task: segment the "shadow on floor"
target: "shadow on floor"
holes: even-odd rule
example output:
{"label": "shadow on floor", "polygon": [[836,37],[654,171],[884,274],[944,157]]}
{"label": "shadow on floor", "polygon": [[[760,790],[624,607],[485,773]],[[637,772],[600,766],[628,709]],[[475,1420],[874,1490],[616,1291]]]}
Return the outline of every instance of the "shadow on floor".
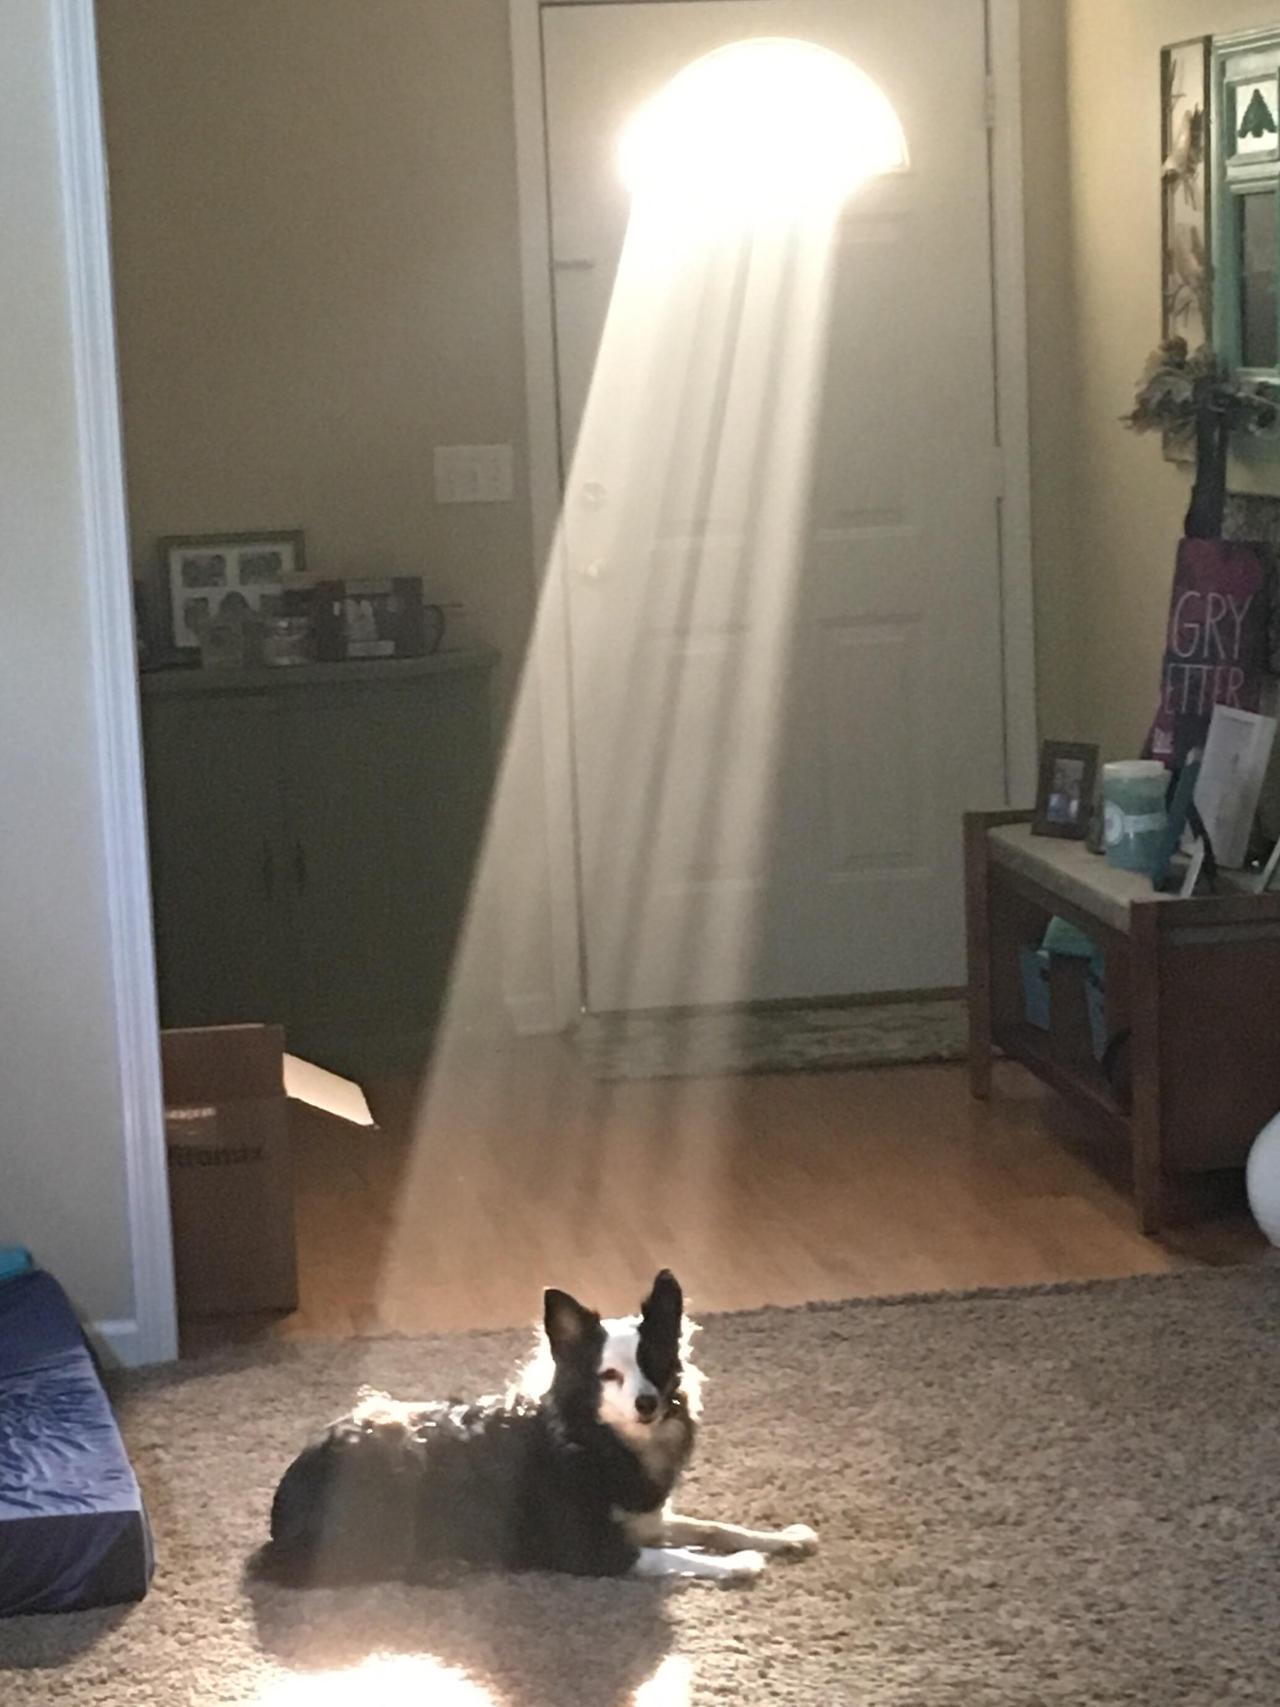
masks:
{"label": "shadow on floor", "polygon": [[[8,1617],[0,1625],[0,1674],[6,1671],[58,1671],[92,1649],[107,1636],[121,1626],[135,1611],[133,1603],[77,1612]],[[0,1686],[0,1700],[6,1698]]]}

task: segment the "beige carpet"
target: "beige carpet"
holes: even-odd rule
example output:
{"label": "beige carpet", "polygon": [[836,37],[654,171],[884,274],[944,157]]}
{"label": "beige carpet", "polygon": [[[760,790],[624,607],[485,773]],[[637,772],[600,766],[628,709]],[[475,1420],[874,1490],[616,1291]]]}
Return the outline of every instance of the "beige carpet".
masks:
{"label": "beige carpet", "polygon": [[600,1707],[767,1703],[872,1707],[1093,1707],[1120,1703],[1167,1707],[1280,1702],[1280,1272],[1264,1268],[1022,1293],[751,1313],[710,1319],[700,1343],[711,1384],[702,1453],[685,1502],[693,1510],[758,1522],[815,1521],[825,1550],[744,1590],[531,1578],[324,1592],[267,1588],[244,1579],[277,1474],[310,1428],[345,1406],[360,1379],[411,1392],[492,1389],[521,1347],[514,1335],[369,1342],[281,1351],[270,1359],[212,1361],[132,1381],[121,1397],[123,1421],[154,1517],[161,1566],[150,1598],[135,1609],[0,1625],[0,1702],[154,1707],[253,1701],[269,1707],[483,1707]]}

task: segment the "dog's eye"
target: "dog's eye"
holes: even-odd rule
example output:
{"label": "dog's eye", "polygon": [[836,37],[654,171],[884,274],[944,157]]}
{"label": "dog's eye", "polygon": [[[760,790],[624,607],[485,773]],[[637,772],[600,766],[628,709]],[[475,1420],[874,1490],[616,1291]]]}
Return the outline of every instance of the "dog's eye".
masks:
{"label": "dog's eye", "polygon": [[623,1379],[621,1372],[613,1368],[609,1368],[601,1371],[600,1376],[601,1381],[607,1383],[611,1382],[621,1384]]}

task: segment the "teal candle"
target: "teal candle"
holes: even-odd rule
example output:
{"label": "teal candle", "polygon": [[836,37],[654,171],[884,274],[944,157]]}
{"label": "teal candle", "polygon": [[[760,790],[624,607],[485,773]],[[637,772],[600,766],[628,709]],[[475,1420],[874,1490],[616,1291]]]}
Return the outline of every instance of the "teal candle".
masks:
{"label": "teal candle", "polygon": [[1155,760],[1127,760],[1104,764],[1102,782],[1105,847],[1107,862],[1122,869],[1150,873],[1161,845],[1167,822],[1165,799],[1169,776],[1164,764]]}

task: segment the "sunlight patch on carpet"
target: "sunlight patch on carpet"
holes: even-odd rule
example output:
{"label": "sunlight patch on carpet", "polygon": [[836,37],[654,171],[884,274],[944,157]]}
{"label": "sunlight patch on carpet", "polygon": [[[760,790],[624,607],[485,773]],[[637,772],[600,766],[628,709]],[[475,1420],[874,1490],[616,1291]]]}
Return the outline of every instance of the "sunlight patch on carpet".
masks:
{"label": "sunlight patch on carpet", "polygon": [[433,1707],[495,1707],[493,1695],[459,1670],[443,1664],[429,1655],[375,1655],[355,1666],[341,1670],[295,1675],[270,1684],[256,1699],[254,1707],[364,1707],[364,1703],[375,1702],[381,1707],[407,1707],[429,1701]]}

